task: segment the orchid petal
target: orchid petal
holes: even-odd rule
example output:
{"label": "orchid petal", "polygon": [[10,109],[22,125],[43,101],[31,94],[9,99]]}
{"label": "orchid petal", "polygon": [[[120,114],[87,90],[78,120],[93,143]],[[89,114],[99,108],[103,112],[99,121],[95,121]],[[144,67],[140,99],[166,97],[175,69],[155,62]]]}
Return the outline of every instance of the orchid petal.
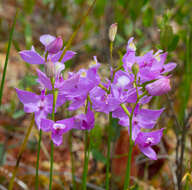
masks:
{"label": "orchid petal", "polygon": [[48,119],[43,118],[41,119],[41,123],[40,127],[43,131],[47,132],[51,131],[52,128],[54,123],[53,121]]}
{"label": "orchid petal", "polygon": [[50,91],[52,89],[52,85],[50,79],[46,76],[47,75],[38,69],[37,70],[38,77],[37,82],[38,82],[45,88],[49,89]]}
{"label": "orchid petal", "polygon": [[47,46],[57,38],[53,36],[48,34],[46,34],[41,36],[40,37],[40,42],[46,47]]}
{"label": "orchid petal", "polygon": [[142,153],[152,160],[157,160],[157,155],[155,151],[150,147],[145,147],[139,146],[140,149]]}
{"label": "orchid petal", "polygon": [[26,62],[30,64],[44,64],[45,62],[44,58],[41,57],[36,51],[32,50],[22,50],[24,51],[20,51],[19,53],[22,59]]}

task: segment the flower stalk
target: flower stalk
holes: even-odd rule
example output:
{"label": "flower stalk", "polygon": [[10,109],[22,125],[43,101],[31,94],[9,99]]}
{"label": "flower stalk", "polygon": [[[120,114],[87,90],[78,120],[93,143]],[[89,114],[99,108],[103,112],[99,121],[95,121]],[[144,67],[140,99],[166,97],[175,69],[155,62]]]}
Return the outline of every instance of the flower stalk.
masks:
{"label": "flower stalk", "polygon": [[86,186],[87,177],[88,169],[89,156],[90,152],[89,137],[88,131],[86,129],[85,134],[85,144],[84,159],[84,166],[83,170],[82,185],[82,190],[86,190],[87,189]]}
{"label": "flower stalk", "polygon": [[[84,165],[83,169],[82,184],[82,188],[80,189],[85,190],[87,189],[86,186],[87,188],[86,183],[87,180],[88,166],[90,152],[90,148],[89,135],[88,130],[85,130],[85,142],[84,147],[85,145],[84,156]],[[85,108],[85,114],[87,113],[88,109],[89,98],[87,98],[87,102]]]}
{"label": "flower stalk", "polygon": [[36,169],[35,184],[35,190],[38,190],[39,181],[38,176],[39,178],[39,171],[38,173],[39,169],[39,159],[40,153],[41,143],[42,135],[42,131],[40,128],[39,134],[38,147],[37,154]]}
{"label": "flower stalk", "polygon": [[126,173],[125,177],[124,188],[122,189],[127,190],[129,188],[130,184],[130,177],[131,165],[132,151],[134,143],[132,141],[132,121],[134,110],[134,108],[131,113],[131,115],[129,115],[126,113],[129,113],[127,109],[126,112],[124,112],[128,115],[129,119],[130,132],[129,137],[129,146],[128,157],[126,169]]}
{"label": "flower stalk", "polygon": [[76,190],[75,173],[75,170],[74,161],[72,147],[72,131],[70,131],[69,134],[69,142],[70,154],[71,166],[72,180],[73,190]]}
{"label": "flower stalk", "polygon": [[109,115],[109,121],[108,134],[107,149],[107,156],[106,171],[106,190],[109,190],[110,186],[110,162],[111,158],[110,160],[111,152],[111,135],[112,119],[112,112],[110,112]]}
{"label": "flower stalk", "polygon": [[[50,171],[49,186],[49,190],[53,189],[52,188],[52,184],[53,172],[53,163],[54,165],[53,160],[54,154],[53,156],[54,152],[54,145],[52,139],[51,141],[51,153],[50,157],[51,155],[50,160]],[[53,94],[53,101],[52,118],[51,118],[54,122],[55,120],[55,112],[57,97],[57,93],[58,93],[56,89],[55,91],[54,82],[55,84],[54,78],[51,79]]]}
{"label": "flower stalk", "polygon": [[[129,144],[128,159],[127,161],[126,172],[124,186],[123,190],[127,190],[130,186],[130,178],[131,166],[132,152],[134,144],[134,141],[132,139],[132,125],[133,115],[136,107],[140,99],[146,95],[146,93],[147,95],[146,90],[142,95],[138,96],[136,103],[135,103],[131,112],[131,115],[130,113],[124,104],[121,104],[121,106],[129,118]],[[135,84],[137,85],[136,82]]]}
{"label": "flower stalk", "polygon": [[[39,188],[39,159],[40,153],[41,143],[42,135],[42,131],[40,128],[39,134],[38,147],[37,154],[36,169],[35,184],[35,190],[38,190]],[[48,55],[48,51],[46,51],[45,55],[45,59],[47,62]]]}

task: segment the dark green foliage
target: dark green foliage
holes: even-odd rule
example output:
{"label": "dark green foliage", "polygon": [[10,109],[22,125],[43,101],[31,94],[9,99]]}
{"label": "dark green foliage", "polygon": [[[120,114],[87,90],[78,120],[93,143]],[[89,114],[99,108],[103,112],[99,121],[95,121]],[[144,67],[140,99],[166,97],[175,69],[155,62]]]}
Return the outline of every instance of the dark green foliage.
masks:
{"label": "dark green foliage", "polygon": [[180,90],[180,95],[182,102],[181,101],[181,106],[179,116],[180,121],[183,122],[184,118],[185,118],[185,114],[187,107],[190,95],[191,82],[192,76],[192,69],[191,65],[192,57],[191,53],[192,45],[192,28],[190,28],[190,29],[187,36],[186,37],[186,48],[185,52],[186,52],[185,66],[185,70],[183,79],[182,84]]}
{"label": "dark green foliage", "polygon": [[143,17],[143,23],[145,27],[148,27],[152,25],[153,23],[154,15],[154,11],[152,7],[148,7],[144,12]]}
{"label": "dark green foliage", "polygon": [[118,124],[118,119],[114,118],[112,118],[112,121],[110,129],[109,127],[110,131],[111,141],[116,141],[120,134],[120,126]]}
{"label": "dark green foliage", "polygon": [[23,3],[23,9],[25,12],[25,13],[30,15],[33,11],[33,9],[35,4],[35,0],[24,0]]}
{"label": "dark green foliage", "polygon": [[99,2],[98,0],[94,9],[94,14],[96,17],[100,17],[100,16],[104,14],[102,13],[104,13],[107,0],[100,0]]}
{"label": "dark green foliage", "polygon": [[5,163],[6,157],[5,148],[5,144],[0,143],[0,166],[1,166]]}
{"label": "dark green foliage", "polygon": [[83,0],[75,0],[75,3],[79,4],[79,5],[83,3],[85,1]]}
{"label": "dark green foliage", "polygon": [[102,143],[102,132],[103,134],[102,129],[99,125],[96,124],[94,128],[92,129],[90,134],[91,144],[92,148],[96,149],[100,149],[99,148]]}
{"label": "dark green foliage", "polygon": [[106,164],[107,160],[105,156],[98,150],[97,149],[93,149],[91,150],[93,158],[97,161],[104,162],[102,163]]}

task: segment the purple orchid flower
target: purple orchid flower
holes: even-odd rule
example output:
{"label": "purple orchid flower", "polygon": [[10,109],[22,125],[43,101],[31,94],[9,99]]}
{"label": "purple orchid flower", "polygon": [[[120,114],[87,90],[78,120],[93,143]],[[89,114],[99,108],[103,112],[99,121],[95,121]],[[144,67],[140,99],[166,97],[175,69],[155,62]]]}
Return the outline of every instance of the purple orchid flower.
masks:
{"label": "purple orchid flower", "polygon": [[91,68],[87,70],[83,69],[81,69],[76,73],[70,73],[71,76],[78,74],[80,75],[79,82],[78,80],[77,86],[75,86],[74,90],[73,88],[70,94],[71,97],[82,96],[88,94],[88,92],[98,85],[100,81],[100,79],[97,73],[97,69],[95,68]]}
{"label": "purple orchid flower", "polygon": [[120,70],[116,72],[115,75],[114,79],[113,84],[118,87],[124,89],[129,89],[131,86],[132,88],[132,86],[134,79],[134,75],[131,73],[125,72],[121,70]]}
{"label": "purple orchid flower", "polygon": [[[79,74],[74,75],[71,77],[70,77],[66,80],[64,80],[62,76],[61,76],[59,72],[58,72],[55,78],[55,81],[54,88],[58,90],[59,92],[59,94],[64,94],[62,95],[66,94],[70,93],[70,92],[77,84],[79,80]],[[38,69],[37,70],[38,77],[37,81],[42,87],[43,88],[47,88],[48,90],[52,90],[52,86],[50,78],[46,76],[47,75]]]}
{"label": "purple orchid flower", "polygon": [[[24,107],[24,111],[27,113],[34,113],[35,115],[35,119],[38,129],[40,128],[40,122],[42,118],[46,118],[48,114],[52,112],[52,109],[53,95],[49,94],[50,95],[45,95],[45,90],[42,90],[41,95],[38,95],[34,93],[18,89],[16,89],[17,94],[20,101],[23,103]],[[62,105],[66,100],[63,95],[59,95],[57,99],[56,108]]]}
{"label": "purple orchid flower", "polygon": [[[105,91],[99,87],[96,87],[90,91],[90,97],[92,102],[92,106],[94,110],[108,114],[110,112],[114,110],[120,105],[120,101],[116,99],[116,98],[111,95],[113,94],[109,94]],[[103,84],[108,90],[109,85],[103,83]]]}
{"label": "purple orchid flower", "polygon": [[136,61],[136,47],[133,41],[134,39],[132,36],[128,41],[127,47],[127,51],[125,55],[124,55],[122,60],[124,64],[123,65],[123,66],[125,70],[126,71],[130,72],[133,65]]}
{"label": "purple orchid flower", "polygon": [[[59,61],[60,58],[62,53],[65,50],[60,50],[63,44],[63,42],[61,38],[59,37],[57,38],[48,34],[44,35],[43,34],[40,38],[40,42],[45,46],[45,51],[48,51],[49,53],[47,59],[52,62],[54,63]],[[19,52],[20,55],[22,59],[26,62],[30,64],[45,64],[45,58],[41,56],[40,55],[38,52],[36,52],[35,48],[32,46],[31,50],[24,50]],[[64,56],[60,62],[63,63],[71,59],[75,56],[76,53],[72,51],[66,51],[65,55]]]}
{"label": "purple orchid flower", "polygon": [[55,122],[51,120],[43,118],[42,120],[41,118],[41,123],[40,127],[42,130],[46,132],[50,132],[50,130],[52,134],[51,136],[53,143],[58,146],[62,144],[63,136],[63,134],[67,132],[73,128],[74,124],[74,118],[72,117],[73,118],[68,118],[63,120],[59,120]]}
{"label": "purple orchid flower", "polygon": [[154,82],[151,83],[146,85],[146,89],[151,96],[159,96],[168,92],[171,90],[170,81],[171,80],[167,77],[163,77],[159,79]]}
{"label": "purple orchid flower", "polygon": [[[130,86],[129,84],[130,88],[128,88],[128,83],[126,82],[124,83],[125,85],[122,84],[123,82],[122,81],[120,86],[118,85],[120,82],[116,77],[116,81],[112,84],[111,85],[109,80],[107,84],[103,83],[102,83],[108,91],[110,86],[110,93],[107,92],[99,87],[95,87],[94,89],[90,91],[90,96],[92,103],[93,108],[97,111],[107,113],[111,112],[115,110],[119,107],[120,107],[120,104],[127,103],[135,103],[137,99],[137,94],[136,89],[131,87],[131,83]],[[124,77],[123,75],[119,77]],[[128,89],[123,89],[126,88]]]}
{"label": "purple orchid flower", "polygon": [[32,45],[32,49],[30,50],[24,50],[19,52],[20,55],[23,60],[28,63],[33,64],[43,64],[45,63],[45,59],[44,58],[40,56],[40,54],[36,52],[34,47]]}
{"label": "purple orchid flower", "polygon": [[57,37],[57,38],[53,36],[46,34],[48,35],[42,35],[40,38],[41,43],[45,46],[45,51],[50,52],[48,53],[54,54],[58,53],[61,49],[63,45],[63,41],[61,37]]}
{"label": "purple orchid flower", "polygon": [[[38,53],[33,49],[31,50],[24,50],[19,52],[20,55],[22,59],[26,62],[30,64],[45,64],[45,59],[42,57],[41,57],[39,53]],[[62,60],[60,61],[63,63],[71,59],[75,56],[76,53],[72,51],[66,51],[66,52]],[[50,55],[48,56],[48,60],[52,61],[54,64],[54,62],[58,62],[61,55],[63,51],[60,51],[56,54]]]}
{"label": "purple orchid flower", "polygon": [[152,148],[153,145],[157,145],[160,141],[162,137],[163,133],[163,129],[164,131],[163,127],[162,129],[151,132],[140,132],[137,136],[136,140],[135,141],[136,144],[138,144],[139,148],[144,155],[145,155],[149,158],[153,160],[157,160],[157,156],[155,151]]}
{"label": "purple orchid flower", "polygon": [[85,104],[85,100],[86,100],[88,95],[92,89],[93,89],[99,84],[100,80],[99,76],[97,73],[98,66],[93,66],[95,67],[92,67],[87,70],[83,69],[79,70],[79,72],[75,73],[68,73],[70,74],[70,78],[79,77],[78,80],[79,78],[78,82],[76,79],[76,83],[73,83],[73,85],[70,85],[70,88],[66,88],[66,87],[64,84],[60,90],[61,95],[62,94],[65,94],[66,96],[72,103],[69,108],[71,110],[77,109]]}
{"label": "purple orchid flower", "polygon": [[90,65],[89,63],[89,68],[95,68],[97,70],[100,66],[101,65],[98,61],[96,56],[93,56],[93,61],[91,61]]}
{"label": "purple orchid flower", "polygon": [[173,70],[176,66],[176,65],[177,64],[173,63],[164,64],[167,56],[167,53],[162,53],[162,50],[157,51],[154,55],[153,52],[154,51],[150,51],[145,54],[142,56],[136,56],[136,48],[133,42],[133,38],[130,38],[129,42],[128,40],[127,51],[123,58],[123,66],[126,72],[131,72],[133,64],[138,64],[139,68],[138,76],[136,77],[140,80],[138,82],[141,84],[153,80],[158,79],[158,78],[163,76],[163,74],[167,73]]}
{"label": "purple orchid flower", "polygon": [[46,118],[49,112],[50,114],[52,110],[52,102],[49,101],[51,96],[52,95],[45,95],[45,91],[43,90],[41,94],[42,95],[37,95],[34,93],[22,90],[16,89],[16,90],[18,97],[20,100],[24,105],[24,111],[27,113],[35,113],[35,119],[38,129],[40,128],[40,122],[41,118]]}
{"label": "purple orchid flower", "polygon": [[56,37],[49,34],[43,34],[45,35],[41,35],[39,41],[40,39],[40,41],[45,47],[45,48],[50,44],[56,39]]}
{"label": "purple orchid flower", "polygon": [[157,53],[153,54],[153,51],[151,51],[147,53],[143,56],[142,57],[138,57],[137,63],[139,64],[139,70],[138,77],[140,80],[140,82],[141,84],[145,82],[157,79],[163,76],[163,74],[167,73],[173,70],[176,66],[176,65],[177,64],[173,63],[164,64],[166,60],[167,54],[168,53],[160,53],[163,51],[159,50]]}
{"label": "purple orchid flower", "polygon": [[[139,109],[139,105],[137,105],[133,114],[132,125],[132,139],[135,140],[140,132],[142,128],[147,129],[152,129],[155,125],[157,120],[160,116],[164,109],[163,108],[159,110],[141,109]],[[119,118],[119,124],[123,126],[128,127],[128,131],[129,129],[129,118],[123,110],[122,108],[118,108],[118,109],[112,112],[112,116],[116,118]],[[132,109],[129,107],[128,109],[131,114]]]}
{"label": "purple orchid flower", "polygon": [[70,98],[69,97],[67,98],[69,102],[70,100],[71,102],[71,103],[68,108],[69,112],[70,111],[76,110],[81,107],[85,104],[85,100],[87,99],[87,95],[83,96],[81,96]]}
{"label": "purple orchid flower", "polygon": [[112,97],[116,99],[116,101],[119,101],[119,105],[125,103],[135,103],[137,99],[137,93],[135,88],[131,87],[127,90],[122,89],[122,88],[112,84],[111,87],[111,91]]}
{"label": "purple orchid flower", "polygon": [[75,116],[74,119],[74,128],[80,130],[90,130],[94,127],[94,123],[95,119],[94,120],[94,115],[93,111],[91,111],[89,107],[88,105],[88,109],[86,114],[80,114]]}

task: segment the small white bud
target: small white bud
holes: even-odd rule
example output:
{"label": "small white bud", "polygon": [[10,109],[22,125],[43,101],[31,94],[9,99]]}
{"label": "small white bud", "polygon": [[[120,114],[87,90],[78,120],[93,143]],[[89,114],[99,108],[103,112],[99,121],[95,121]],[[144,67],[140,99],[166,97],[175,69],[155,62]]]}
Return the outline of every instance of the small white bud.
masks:
{"label": "small white bud", "polygon": [[47,76],[47,77],[51,78],[55,77],[55,66],[53,62],[51,61],[49,61],[45,63],[45,72]]}
{"label": "small white bud", "polygon": [[109,38],[111,42],[113,42],[115,38],[117,31],[117,25],[118,27],[117,23],[115,23],[111,25],[109,29]]}

